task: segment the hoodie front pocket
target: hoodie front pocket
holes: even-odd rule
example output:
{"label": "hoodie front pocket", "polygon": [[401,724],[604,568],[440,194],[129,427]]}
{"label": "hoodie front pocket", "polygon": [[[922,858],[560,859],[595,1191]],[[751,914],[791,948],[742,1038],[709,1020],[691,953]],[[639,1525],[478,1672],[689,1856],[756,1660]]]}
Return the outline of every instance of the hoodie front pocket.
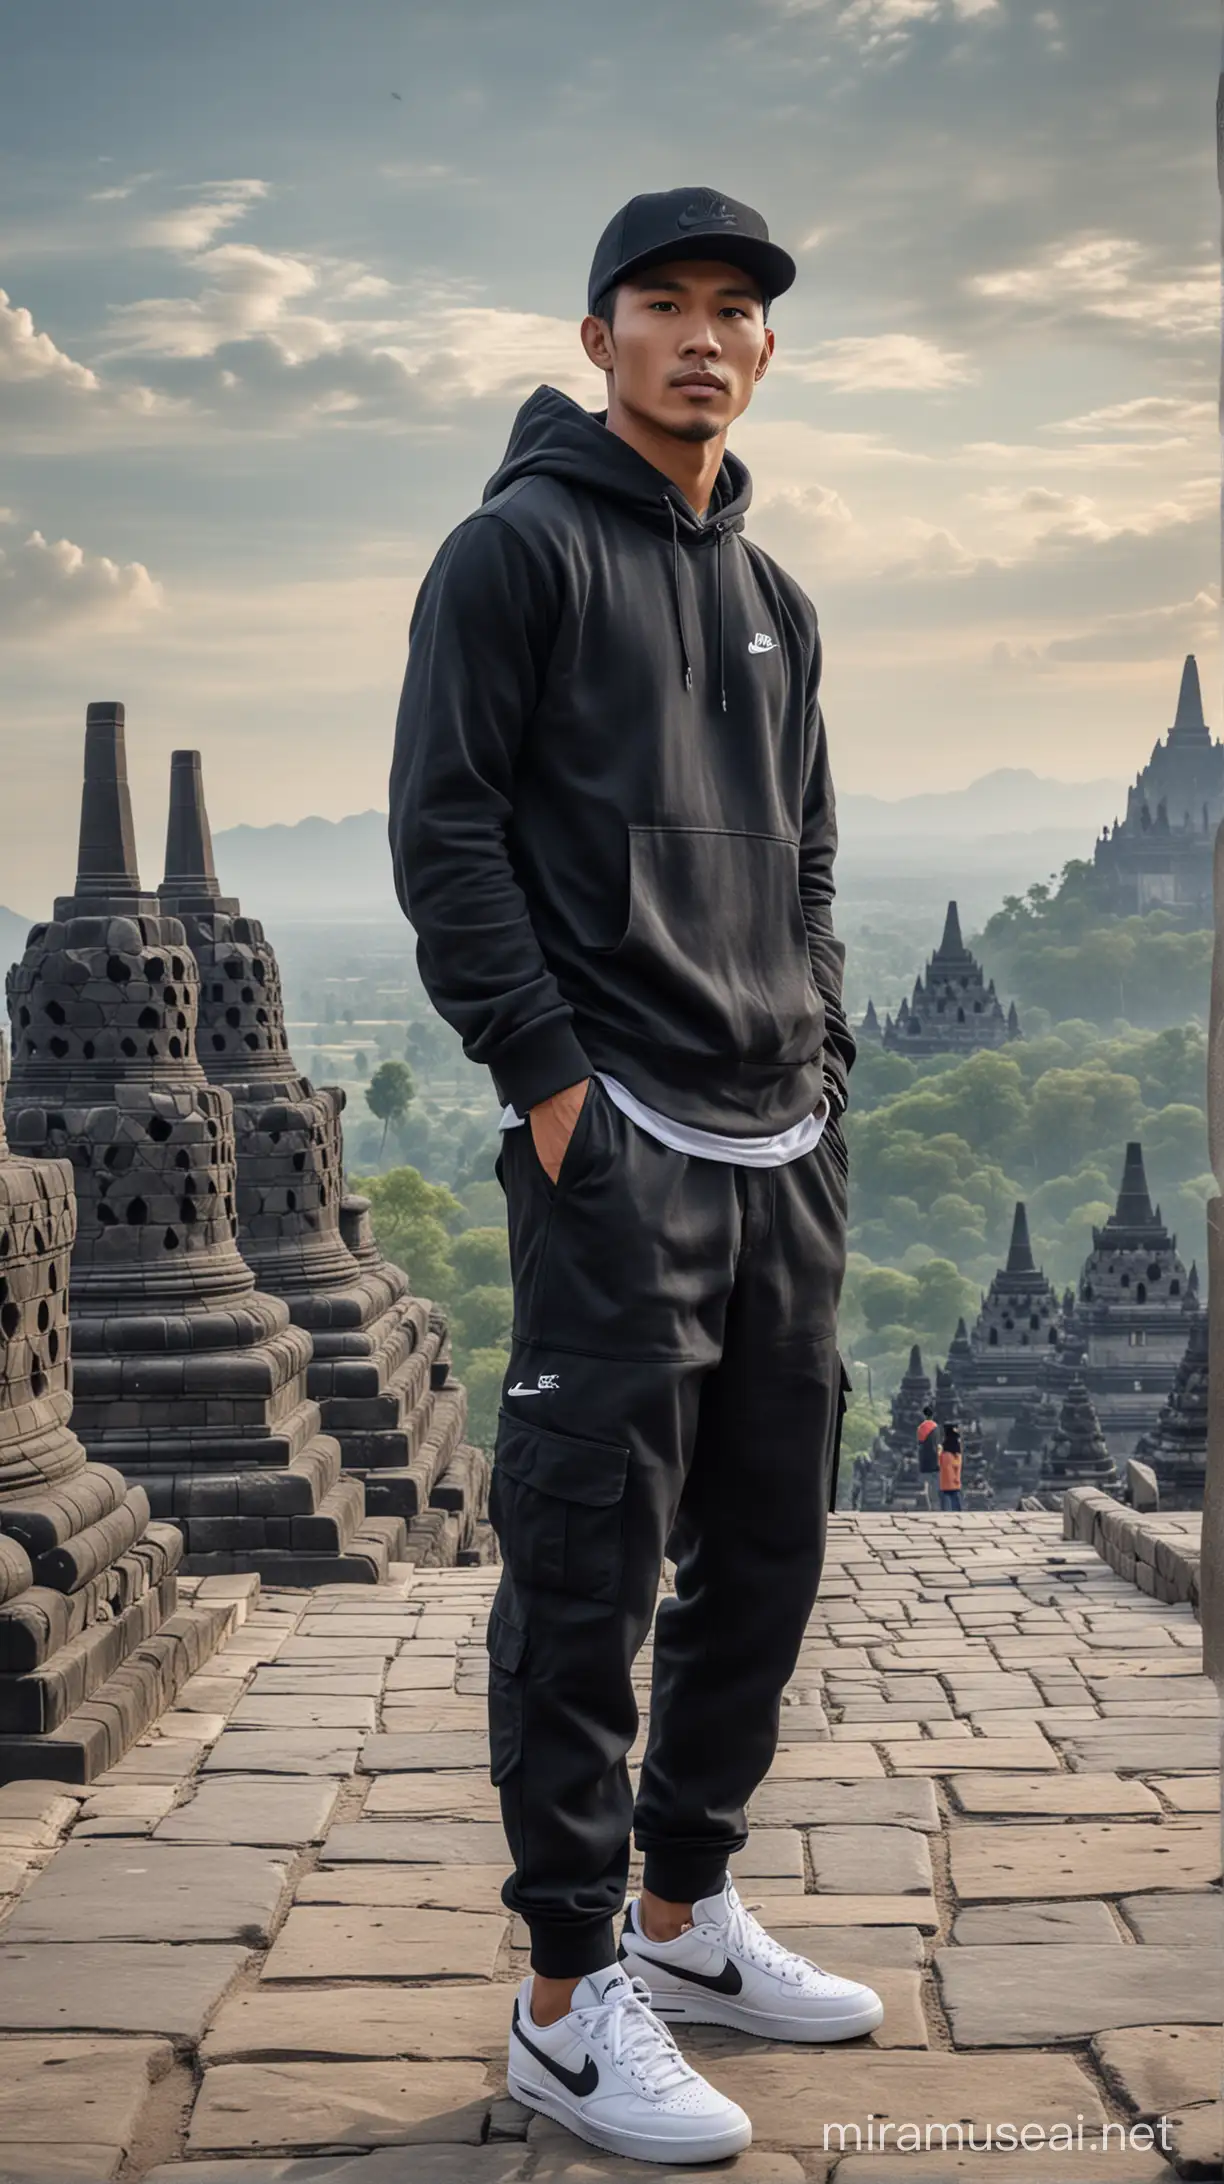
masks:
{"label": "hoodie front pocket", "polygon": [[623,1558],[623,1507],[629,1452],[627,1445],[598,1442],[531,1423],[501,1411],[490,1495],[490,1514],[511,1579],[518,1585],[611,1604],[618,1596]]}
{"label": "hoodie front pocket", "polygon": [[611,972],[632,971],[635,988],[656,1000],[659,1036],[693,1052],[765,1063],[809,1061],[820,1050],[824,1009],[813,981],[798,882],[798,845],[780,836],[702,828],[635,826],[629,827],[629,905],[625,932],[607,960]]}

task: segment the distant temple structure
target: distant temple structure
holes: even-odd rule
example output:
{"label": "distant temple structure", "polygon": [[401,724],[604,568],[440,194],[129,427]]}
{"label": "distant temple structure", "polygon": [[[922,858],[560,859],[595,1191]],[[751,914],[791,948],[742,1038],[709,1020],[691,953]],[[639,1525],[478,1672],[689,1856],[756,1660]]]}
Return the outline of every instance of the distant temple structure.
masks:
{"label": "distant temple structure", "polygon": [[1134,1453],[1153,1468],[1157,1477],[1161,1509],[1202,1508],[1206,1475],[1208,1415],[1208,1314],[1200,1308],[1190,1315],[1188,1340],[1168,1398],[1152,1431],[1140,1439]]}
{"label": "distant temple structure", "polygon": [[1071,1310],[1064,1314],[1060,1339],[1066,1366],[1053,1374],[1055,1392],[1063,1393],[1071,1378],[1081,1375],[1093,1400],[1111,1456],[1121,1460],[1134,1453],[1137,1439],[1156,1426],[1187,1345],[1187,1314],[1198,1310],[1197,1273],[1188,1273],[1176,1250],[1176,1241],[1150,1200],[1140,1143],[1127,1144],[1116,1210],[1102,1227],[1093,1229],[1093,1247],[1084,1264]]}
{"label": "distant temple structure", "polygon": [[877,1041],[887,1051],[902,1053],[915,1060],[942,1053],[967,1053],[1000,1047],[1022,1036],[1014,1000],[1005,1013],[991,978],[987,983],[982,968],[963,942],[956,901],[949,901],[941,943],[915,981],[911,997],[902,1000],[895,1019],[887,1012],[882,1030],[871,998],[857,1033],[860,1041]]}
{"label": "distant temple structure", "polygon": [[1061,1308],[1056,1291],[1034,1261],[1025,1205],[1017,1201],[1006,1263],[994,1276],[970,1335],[961,1322],[948,1357],[948,1369],[965,1399],[971,1402],[981,1424],[986,1453],[992,1460],[1000,1457],[1023,1406],[1039,1394],[1043,1360],[1058,1343]]}
{"label": "distant temple structure", "polygon": [[1103,899],[1117,915],[1131,915],[1166,908],[1187,928],[1206,928],[1212,924],[1212,857],[1215,832],[1224,815],[1224,743],[1214,740],[1204,718],[1197,663],[1193,653],[1185,658],[1174,722],[1129,790],[1125,818],[1104,830],[1094,849],[1094,868]]}
{"label": "distant temple structure", "polygon": [[1057,1427],[1043,1449],[1039,1493],[1051,1497],[1051,1504],[1056,1507],[1067,1487],[1086,1484],[1107,1490],[1116,1484],[1116,1473],[1093,1401],[1082,1377],[1073,1377],[1064,1396]]}

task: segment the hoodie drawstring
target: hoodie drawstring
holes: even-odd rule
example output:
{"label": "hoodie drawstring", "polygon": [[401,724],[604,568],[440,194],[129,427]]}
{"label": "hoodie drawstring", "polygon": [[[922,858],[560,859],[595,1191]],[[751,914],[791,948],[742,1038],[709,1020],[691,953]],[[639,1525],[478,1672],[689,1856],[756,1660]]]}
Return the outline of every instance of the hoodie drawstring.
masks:
{"label": "hoodie drawstring", "polygon": [[[676,507],[669,494],[663,499],[671,517],[673,553],[672,566],[675,612],[683,665],[685,688],[691,691],[693,684],[692,669],[687,644],[681,596],[679,531]],[[725,630],[722,552],[725,534],[723,524],[716,525],[716,563],[719,675],[721,709],[725,713],[727,709],[725,670]]]}
{"label": "hoodie drawstring", "polygon": [[719,675],[720,680],[721,708],[725,714],[727,708],[725,673],[725,660],[722,553],[724,538],[723,526],[719,524],[716,529],[717,606],[718,620]]}
{"label": "hoodie drawstring", "polygon": [[685,688],[691,691],[693,679],[686,639],[681,597],[679,557],[679,536],[677,515],[674,503],[669,495],[664,495],[664,500],[671,516],[673,551],[673,584],[676,618],[683,664]]}

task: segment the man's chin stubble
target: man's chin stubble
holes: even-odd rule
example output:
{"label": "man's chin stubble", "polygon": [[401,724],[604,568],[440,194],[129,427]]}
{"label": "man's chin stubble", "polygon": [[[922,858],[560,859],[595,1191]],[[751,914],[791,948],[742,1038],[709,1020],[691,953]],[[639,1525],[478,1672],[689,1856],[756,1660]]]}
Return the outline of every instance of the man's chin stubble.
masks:
{"label": "man's chin stubble", "polygon": [[703,443],[719,436],[725,428],[710,417],[697,415],[681,425],[668,424],[664,428],[670,436],[682,442],[694,444]]}

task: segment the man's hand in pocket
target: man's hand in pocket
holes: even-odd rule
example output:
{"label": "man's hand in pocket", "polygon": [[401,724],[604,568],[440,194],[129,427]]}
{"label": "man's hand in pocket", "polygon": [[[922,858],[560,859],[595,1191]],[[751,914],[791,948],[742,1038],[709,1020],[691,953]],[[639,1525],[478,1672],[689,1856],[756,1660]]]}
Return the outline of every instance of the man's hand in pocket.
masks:
{"label": "man's hand in pocket", "polygon": [[536,1154],[552,1182],[556,1184],[569,1142],[585,1102],[591,1080],[588,1078],[560,1091],[532,1107],[528,1118]]}

